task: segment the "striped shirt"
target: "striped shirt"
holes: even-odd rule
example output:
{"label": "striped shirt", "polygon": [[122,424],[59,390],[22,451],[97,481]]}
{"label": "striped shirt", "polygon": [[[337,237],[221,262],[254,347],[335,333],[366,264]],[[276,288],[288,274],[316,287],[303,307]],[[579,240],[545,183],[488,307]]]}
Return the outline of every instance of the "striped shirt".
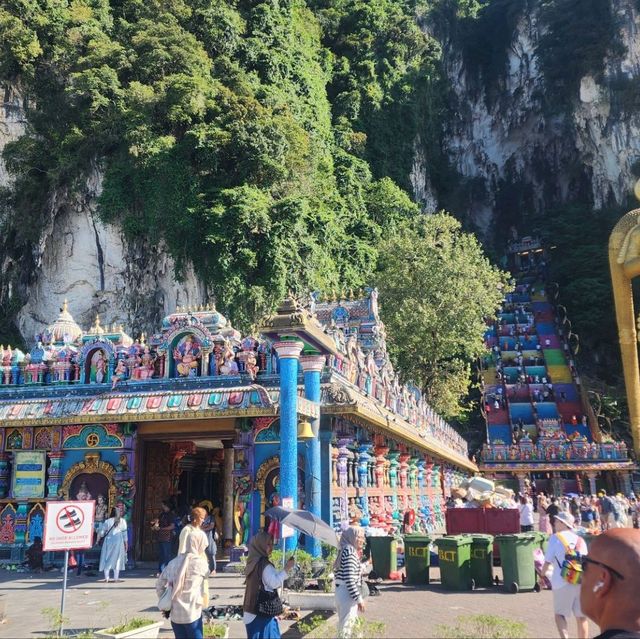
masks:
{"label": "striped shirt", "polygon": [[347,546],[340,551],[338,569],[336,570],[335,577],[336,582],[343,582],[346,586],[351,597],[356,603],[362,603],[362,598],[360,590],[361,582],[361,567],[357,552],[352,546]]}

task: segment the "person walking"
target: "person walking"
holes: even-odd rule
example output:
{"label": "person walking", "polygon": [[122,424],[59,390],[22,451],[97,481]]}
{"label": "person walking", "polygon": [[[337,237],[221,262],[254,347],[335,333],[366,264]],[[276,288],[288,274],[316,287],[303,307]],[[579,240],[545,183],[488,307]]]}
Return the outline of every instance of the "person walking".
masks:
{"label": "person walking", "polygon": [[203,506],[207,511],[207,515],[203,522],[202,527],[203,532],[206,534],[208,540],[208,544],[206,552],[208,558],[210,573],[216,575],[217,563],[216,559],[217,549],[218,533],[214,516],[212,514],[212,508],[207,508]]}
{"label": "person walking", "polygon": [[549,518],[547,514],[547,508],[549,503],[544,493],[538,494],[538,513],[539,517],[538,524],[538,530],[543,533],[547,533],[551,532],[550,527]]}
{"label": "person walking", "polygon": [[[207,536],[202,529],[202,525],[205,520],[207,514],[205,509],[200,507],[194,507],[190,512],[189,523],[184,526],[180,533],[178,549],[178,554],[183,554],[186,550],[188,538],[192,536],[198,536],[203,538],[205,543],[204,549],[206,549],[208,542]],[[203,550],[203,552],[206,558],[205,550]]]}
{"label": "person walking", "polygon": [[260,531],[250,539],[248,546],[248,555],[245,570],[245,593],[243,605],[243,619],[246,629],[248,639],[280,639],[281,635],[276,616],[268,616],[258,613],[258,598],[261,590],[268,592],[274,592],[282,586],[287,576],[287,572],[293,568],[295,562],[292,556],[286,563],[284,570],[278,571],[271,562],[269,558],[273,550],[273,537],[268,532]]}
{"label": "person walking", "polygon": [[204,556],[206,539],[198,535],[191,535],[186,542],[185,552],[169,562],[156,582],[156,593],[160,598],[168,586],[172,587],[171,606],[169,616],[173,630],[176,639],[203,639],[203,631],[202,610],[208,606],[209,599],[208,580],[209,573],[207,560]]}
{"label": "person walking", "polygon": [[158,519],[152,527],[157,531],[157,537],[159,554],[158,567],[158,578],[172,558],[173,539],[175,532],[175,516],[173,512],[169,501],[163,500],[161,505],[162,511]]}
{"label": "person walking", "polygon": [[560,511],[560,509],[557,502],[557,498],[555,496],[551,496],[550,502],[546,508],[546,512],[548,517],[552,532],[555,532],[555,527],[554,522],[556,517]]}
{"label": "person walking", "polygon": [[640,638],[640,602],[638,596],[640,589],[640,531],[632,529],[613,529],[602,533],[593,540],[589,555],[583,558],[583,574],[581,594],[581,605],[585,615],[599,626],[601,633],[594,639],[623,639]]}
{"label": "person walking", "polygon": [[580,585],[569,580],[563,574],[563,565],[566,559],[574,553],[580,558],[588,553],[585,541],[575,533],[573,519],[569,512],[560,512],[555,517],[554,525],[555,533],[550,537],[545,557],[545,562],[542,568],[542,573],[546,575],[552,568],[551,581],[556,626],[562,639],[568,639],[568,618],[572,616],[576,617],[578,638],[586,639],[588,634],[588,623],[580,607]]}
{"label": "person walking", "polygon": [[347,638],[352,636],[353,628],[359,613],[365,611],[364,603],[361,592],[362,573],[360,559],[364,542],[364,530],[353,526],[345,529],[340,536],[339,551],[334,565],[336,610],[338,615],[338,627],[337,631],[338,637]]}
{"label": "person walking", "polygon": [[125,569],[128,545],[127,540],[127,525],[125,520],[121,516],[119,508],[113,508],[109,518],[103,522],[97,539],[105,538],[104,539],[100,555],[99,570],[104,573],[104,582],[109,584],[110,578],[110,572],[113,571],[113,581],[117,583],[122,582],[119,578],[120,571]]}
{"label": "person walking", "polygon": [[520,526],[521,532],[529,532],[533,531],[534,518],[533,515],[533,505],[529,497],[521,494],[519,506],[518,505],[520,516]]}

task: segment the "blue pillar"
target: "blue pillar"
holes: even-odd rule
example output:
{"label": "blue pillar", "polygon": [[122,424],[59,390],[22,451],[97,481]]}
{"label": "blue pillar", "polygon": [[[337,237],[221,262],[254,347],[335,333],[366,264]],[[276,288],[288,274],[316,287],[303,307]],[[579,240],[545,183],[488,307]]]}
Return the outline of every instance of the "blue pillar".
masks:
{"label": "blue pillar", "polygon": [[[305,470],[307,490],[307,510],[321,518],[322,497],[321,490],[321,463],[320,418],[311,420],[314,438],[308,441],[307,445],[306,466]],[[310,355],[301,357],[300,363],[304,373],[305,399],[319,403],[321,398],[320,377],[326,361],[325,355]],[[309,538],[307,550],[314,557],[321,556],[320,540]]]}
{"label": "blue pillar", "polygon": [[[323,485],[327,488],[321,491],[321,515],[324,521],[333,526],[332,511],[332,458],[331,456],[332,448],[331,444],[333,436],[330,423],[323,423],[319,434],[321,455],[321,488]],[[328,421],[330,418],[324,417]]]}
{"label": "blue pillar", "polygon": [[[280,386],[280,497],[285,505],[290,499],[293,508],[297,508],[298,503],[297,414],[297,393],[298,361],[304,343],[297,341],[282,341],[274,344],[279,360]],[[297,539],[295,535],[286,539],[285,550],[291,550],[296,547]]]}

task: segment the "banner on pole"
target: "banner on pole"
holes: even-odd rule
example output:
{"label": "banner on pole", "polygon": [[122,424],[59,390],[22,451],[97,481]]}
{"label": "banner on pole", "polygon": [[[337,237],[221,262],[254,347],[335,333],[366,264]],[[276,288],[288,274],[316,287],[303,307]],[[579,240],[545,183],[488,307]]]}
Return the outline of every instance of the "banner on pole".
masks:
{"label": "banner on pole", "polygon": [[93,544],[95,501],[50,502],[46,504],[43,546],[44,551],[53,551],[91,548]]}

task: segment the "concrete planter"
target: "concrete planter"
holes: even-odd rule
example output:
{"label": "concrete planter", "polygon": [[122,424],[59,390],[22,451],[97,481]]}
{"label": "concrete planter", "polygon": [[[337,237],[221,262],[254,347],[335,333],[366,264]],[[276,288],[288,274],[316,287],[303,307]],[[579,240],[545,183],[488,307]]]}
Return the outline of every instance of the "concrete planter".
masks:
{"label": "concrete planter", "polygon": [[139,628],[122,633],[116,634],[111,633],[106,629],[93,632],[95,636],[113,639],[157,639],[160,629],[164,625],[164,621],[155,622]]}
{"label": "concrete planter", "polygon": [[299,608],[302,610],[335,610],[335,597],[334,593],[329,593],[309,591],[295,592],[289,591],[285,598],[292,608]]}

